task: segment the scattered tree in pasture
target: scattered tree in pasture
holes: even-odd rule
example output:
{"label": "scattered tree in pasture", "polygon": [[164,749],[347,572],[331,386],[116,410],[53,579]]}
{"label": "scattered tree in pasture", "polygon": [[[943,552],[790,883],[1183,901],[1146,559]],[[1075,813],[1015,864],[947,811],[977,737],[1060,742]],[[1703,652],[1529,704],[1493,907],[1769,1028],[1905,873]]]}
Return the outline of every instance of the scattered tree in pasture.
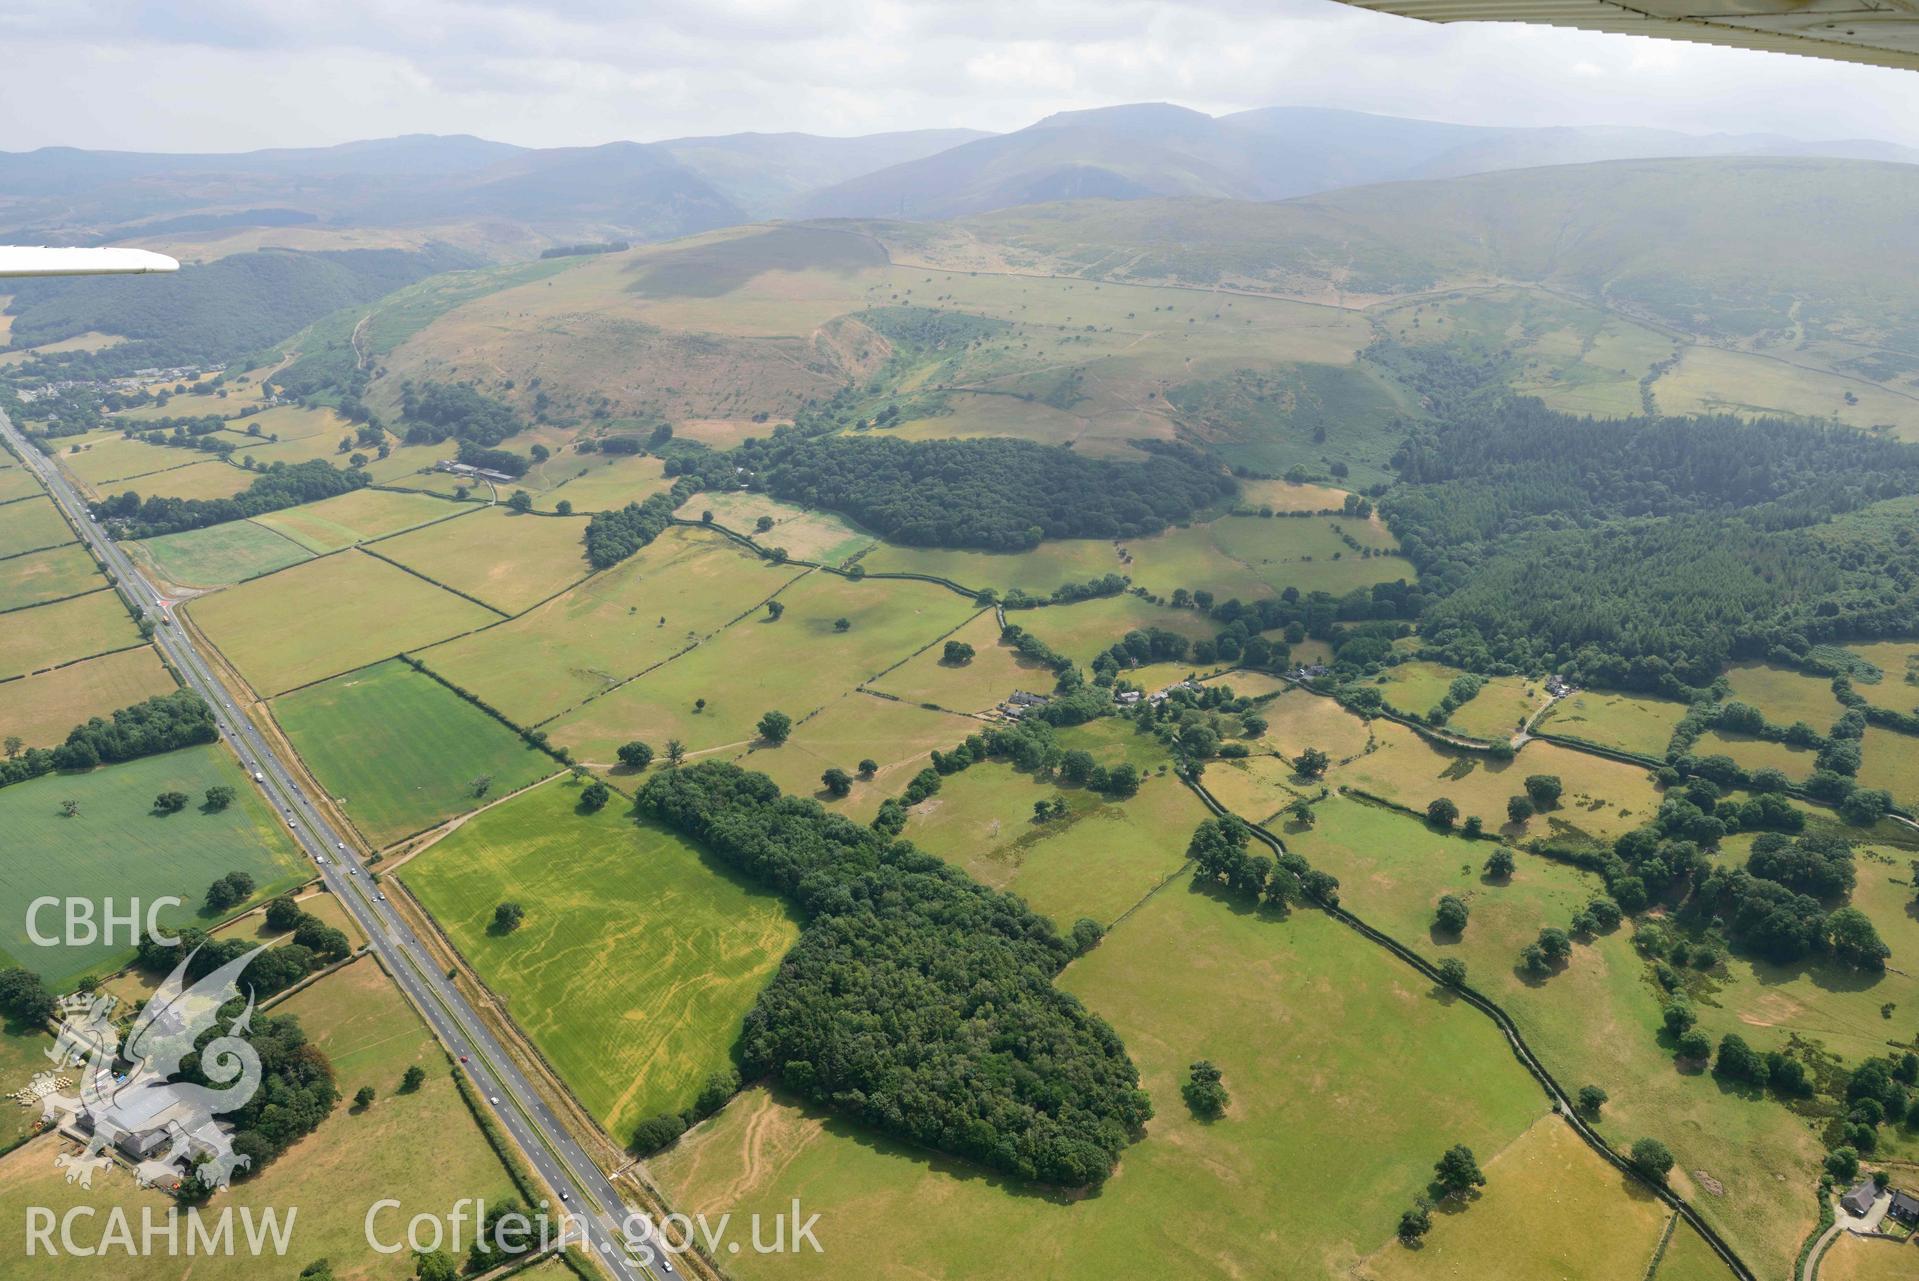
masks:
{"label": "scattered tree in pasture", "polygon": [[156,797],[153,806],[154,812],[165,815],[178,813],[185,809],[190,799],[185,792],[170,790],[159,793]]}
{"label": "scattered tree in pasture", "polygon": [[228,808],[237,798],[237,790],[229,785],[217,784],[207,788],[204,794],[203,807],[207,812],[220,812]]}
{"label": "scattered tree in pasture", "polygon": [[1435,1183],[1446,1197],[1460,1197],[1485,1184],[1486,1180],[1470,1148],[1462,1144],[1449,1148],[1435,1164]]}
{"label": "scattered tree in pasture", "polygon": [[354,1095],[354,1104],[357,1109],[363,1111],[370,1107],[376,1096],[376,1091],[372,1085],[364,1085]]}
{"label": "scattered tree in pasture", "polygon": [[1450,798],[1440,797],[1430,802],[1426,810],[1426,817],[1431,824],[1442,829],[1450,829],[1459,817],[1458,807]]}
{"label": "scattered tree in pasture", "polygon": [[964,641],[948,640],[944,646],[941,662],[955,666],[971,663],[975,655],[974,647]]}
{"label": "scattered tree in pasture", "polygon": [[1596,1085],[1588,1084],[1580,1088],[1577,1094],[1577,1107],[1580,1113],[1590,1119],[1595,1120],[1599,1119],[1602,1109],[1609,1099],[1608,1093],[1602,1088]]}
{"label": "scattered tree in pasture", "polygon": [[1631,1148],[1630,1158],[1633,1164],[1656,1182],[1664,1183],[1675,1163],[1673,1155],[1665,1145],[1655,1138],[1645,1137],[1636,1141]]}
{"label": "scattered tree in pasture", "polygon": [[853,782],[852,778],[840,767],[832,767],[824,771],[821,777],[822,784],[829,795],[835,798],[843,798],[851,793]]}
{"label": "scattered tree in pasture", "polygon": [[645,769],[653,760],[654,752],[650,745],[643,741],[633,740],[620,746],[617,750],[617,756],[621,763],[630,769],[637,771]]}
{"label": "scattered tree in pasture", "polygon": [[1435,928],[1444,934],[1455,936],[1462,935],[1467,925],[1469,913],[1466,903],[1455,895],[1448,894],[1441,897],[1436,907],[1434,921]]}
{"label": "scattered tree in pasture", "polygon": [[1543,810],[1552,808],[1556,806],[1563,792],[1563,782],[1557,775],[1541,774],[1526,776],[1524,784],[1527,795],[1538,809]]}
{"label": "scattered tree in pasture", "polygon": [[790,735],[792,727],[792,720],[787,714],[773,709],[763,714],[756,725],[757,732],[764,741],[776,746],[784,744]]}
{"label": "scattered tree in pasture", "polygon": [[595,780],[580,791],[579,807],[587,813],[595,813],[602,809],[609,801],[612,792],[603,781]]}
{"label": "scattered tree in pasture", "polygon": [[400,1087],[401,1093],[410,1093],[417,1092],[423,1085],[426,1079],[426,1072],[419,1064],[409,1065],[403,1075]]}
{"label": "scattered tree in pasture", "polygon": [[496,906],[493,921],[493,927],[496,932],[508,933],[518,929],[523,922],[525,915],[523,907],[515,901],[505,901]]}
{"label": "scattered tree in pasture", "polygon": [[1509,798],[1506,807],[1509,821],[1514,824],[1524,824],[1534,816],[1535,810],[1534,803],[1526,795],[1515,795]]}
{"label": "scattered tree in pasture", "polygon": [[1182,1087],[1182,1095],[1193,1113],[1203,1119],[1214,1119],[1223,1114],[1228,1103],[1228,1096],[1223,1084],[1221,1071],[1208,1060],[1200,1060],[1191,1065],[1188,1079]]}
{"label": "scattered tree in pasture", "polygon": [[1501,845],[1489,855],[1484,866],[1486,874],[1496,880],[1509,880],[1514,873],[1516,862],[1512,849]]}
{"label": "scattered tree in pasture", "polygon": [[858,773],[861,778],[869,780],[877,773],[878,763],[870,758],[863,758],[858,764]]}
{"label": "scattered tree in pasture", "polygon": [[1296,774],[1301,778],[1314,779],[1321,777],[1331,764],[1330,756],[1320,748],[1308,747],[1293,762]]}

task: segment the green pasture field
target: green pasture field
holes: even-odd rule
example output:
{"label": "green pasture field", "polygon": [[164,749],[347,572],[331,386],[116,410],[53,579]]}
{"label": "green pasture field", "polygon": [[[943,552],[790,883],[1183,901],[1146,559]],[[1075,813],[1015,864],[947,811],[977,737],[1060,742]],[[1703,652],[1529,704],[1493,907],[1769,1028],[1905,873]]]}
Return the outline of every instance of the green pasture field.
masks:
{"label": "green pasture field", "polygon": [[1712,729],[1699,737],[1692,751],[1698,756],[1725,755],[1748,771],[1769,768],[1779,769],[1795,782],[1803,782],[1815,769],[1816,752],[1759,738]]}
{"label": "green pasture field", "polygon": [[[622,1142],[636,1123],[652,1114],[689,1107],[706,1076],[726,1067],[743,1018],[797,936],[797,929],[777,897],[753,890],[666,830],[634,822],[617,803],[592,816],[577,813],[577,785],[558,780],[471,820],[406,864],[399,874],[590,1111]],[[495,908],[504,899],[521,903],[526,919],[516,931],[503,935],[490,931]]]}
{"label": "green pasture field", "polygon": [[15,556],[21,553],[50,548],[77,541],[73,531],[49,497],[0,504],[0,558]]}
{"label": "green pasture field", "polygon": [[257,691],[266,697],[494,622],[498,615],[372,556],[350,550],[305,563],[197,600],[187,607],[191,617]]}
{"label": "green pasture field", "polygon": [[260,522],[240,519],[125,545],[145,560],[164,581],[181,586],[206,588],[224,586],[297,564],[311,558],[313,552]]}
{"label": "green pasture field", "polygon": [[[101,973],[131,954],[131,947],[105,944],[51,948],[33,946],[26,931],[27,905],[48,894],[153,899],[172,894],[185,906],[160,912],[159,920],[173,927],[197,923],[201,895],[214,879],[236,869],[252,874],[263,899],[305,879],[308,870],[287,835],[223,746],[205,745],[102,768],[83,775],[53,774],[0,789],[0,831],[8,832],[10,848],[33,855],[0,861],[0,949],[11,963],[34,969],[56,988],[87,972]],[[211,815],[198,808],[205,789],[218,783],[235,787],[238,796],[228,809]],[[162,817],[151,813],[155,796],[170,789],[186,792],[195,802],[186,811]],[[70,798],[80,805],[76,817],[64,818],[61,804]]]}
{"label": "green pasture field", "polygon": [[449,473],[432,470],[437,462],[456,458],[458,442],[450,439],[442,442],[415,445],[397,444],[386,459],[373,459],[365,469],[373,484],[410,490],[422,490],[450,494],[457,485],[468,484],[479,498],[484,499],[490,493],[484,482],[469,482]]}
{"label": "green pasture field", "polygon": [[0,623],[0,679],[134,644],[140,639],[138,631],[116,592],[104,590],[39,607],[35,612]]}
{"label": "green pasture field", "polygon": [[[871,684],[874,690],[916,704],[932,704],[951,711],[973,714],[989,711],[1016,689],[1043,692],[1054,685],[1054,676],[1046,666],[1021,658],[1008,643],[1002,642],[996,614],[987,609],[953,634],[952,639],[974,646],[975,656],[964,664],[947,664],[943,657],[943,643],[917,655]],[[1036,616],[1036,612],[1020,612],[1012,617],[1023,622]]]}
{"label": "green pasture field", "polygon": [[[1260,739],[1260,745],[1291,761],[1311,746],[1325,752],[1337,763],[1364,753],[1373,736],[1369,722],[1341,707],[1335,700],[1294,688],[1264,703],[1257,712],[1268,720],[1269,728]],[[1233,676],[1228,676],[1225,683],[1237,689]]]}
{"label": "green pasture field", "polygon": [[[1328,772],[1328,780],[1336,785],[1354,787],[1422,812],[1430,801],[1441,796],[1452,798],[1463,817],[1479,815],[1486,830],[1518,839],[1551,838],[1606,843],[1653,818],[1661,800],[1644,767],[1614,761],[1542,741],[1529,742],[1511,762],[1500,762],[1478,753],[1442,751],[1400,724],[1382,720],[1373,723],[1375,750]],[[1565,791],[1559,806],[1517,826],[1509,823],[1505,806],[1511,796],[1524,794],[1523,780],[1530,774],[1552,774],[1561,777]]]}
{"label": "green pasture field", "polygon": [[480,695],[519,724],[540,723],[709,637],[805,572],[794,566],[775,567],[716,533],[672,526],[631,558],[514,619],[430,649],[419,655],[434,671]]}
{"label": "green pasture field", "polygon": [[1125,573],[1157,595],[1169,595],[1176,587],[1212,591],[1216,597],[1250,599],[1276,595],[1286,587],[1339,594],[1378,583],[1417,577],[1409,562],[1396,556],[1363,557],[1336,538],[1329,519],[1228,516],[1124,543]]}
{"label": "green pasture field", "polygon": [[[741,765],[768,774],[789,794],[809,796],[860,821],[869,821],[884,798],[900,794],[909,778],[927,765],[931,750],[948,750],[982,727],[977,721],[947,712],[931,710],[854,690],[839,697],[796,726],[788,742],[778,747],[755,745],[743,749],[736,758]],[[834,799],[826,792],[820,779],[826,768],[841,767],[855,780],[846,798]],[[879,766],[871,780],[859,779],[856,766],[865,758]]]}
{"label": "green pasture field", "polygon": [[[1435,1212],[1432,1231],[1412,1250],[1391,1239],[1354,1271],[1364,1281],[1427,1281],[1434,1278],[1470,1277],[1487,1281],[1537,1281],[1541,1278],[1641,1278],[1673,1213],[1648,1188],[1627,1179],[1585,1144],[1563,1119],[1543,1116],[1521,1137],[1497,1153],[1479,1155],[1487,1186],[1467,1206]],[[1542,1221],[1554,1225],[1551,1231],[1539,1230]]]}
{"label": "green pasture field", "polygon": [[1126,633],[1154,628],[1178,633],[1194,641],[1211,638],[1219,632],[1219,625],[1198,611],[1171,609],[1125,593],[1060,605],[1007,612],[1007,623],[1020,625],[1081,666],[1090,664],[1094,657],[1122,640]]}
{"label": "green pasture field", "polygon": [[1456,709],[1447,721],[1448,727],[1461,733],[1490,741],[1509,740],[1519,731],[1520,727],[1549,701],[1542,683],[1520,676],[1490,677],[1476,696]]}
{"label": "green pasture field", "polygon": [[1877,726],[1867,726],[1862,744],[1861,765],[1858,780],[1863,786],[1889,790],[1903,809],[1911,809],[1919,800],[1919,738]]}
{"label": "green pasture field", "polygon": [[108,716],[115,710],[176,689],[176,682],[151,647],[145,646],[91,658],[49,671],[0,683],[0,737],[19,737],[30,747],[54,747],[65,741],[69,731],[93,716]]}
{"label": "green pasture field", "polygon": [[1348,464],[1355,485],[1391,479],[1390,460],[1403,435],[1402,419],[1419,408],[1391,377],[1370,362],[1330,354],[1289,361],[1281,351],[1249,353],[1228,368],[1219,363],[1162,372],[1172,385],[1165,398],[1186,428],[1202,438],[1229,464],[1276,476],[1298,466],[1317,472],[1333,460]]}
{"label": "green pasture field", "polygon": [[[0,1028],[0,1095],[10,1095],[29,1086],[35,1075],[55,1068],[47,1056],[54,1046],[54,1039],[41,1027],[17,1026],[9,1019],[6,1026]],[[0,1111],[0,1143],[10,1143],[27,1135],[40,1119],[40,1107],[15,1106]]]}
{"label": "green pasture field", "polygon": [[[1110,801],[1085,789],[1039,782],[1003,763],[988,761],[946,778],[940,792],[913,807],[903,838],[962,868],[982,883],[1017,894],[1065,931],[1083,916],[1108,926],[1181,868],[1193,830],[1210,814],[1196,796],[1171,774],[1149,776],[1136,796],[1123,802]],[[1064,800],[1070,809],[1066,817],[1037,822],[1032,807],[1040,800]]]}
{"label": "green pasture field", "polygon": [[[833,513],[805,509],[756,492],[696,493],[674,514],[681,519],[702,521],[704,513],[711,510],[716,525],[753,539],[762,546],[784,548],[792,559],[842,566],[876,544],[876,537],[863,532]],[[760,532],[756,525],[761,517],[771,517],[775,523],[771,530]]]}
{"label": "green pasture field", "polygon": [[[383,1210],[373,1222],[379,1240],[404,1244],[407,1221],[416,1213],[443,1219],[461,1198],[479,1197],[494,1205],[514,1194],[511,1180],[457,1091],[445,1053],[375,963],[364,958],[289,998],[272,1013],[294,1016],[333,1066],[342,1100],[318,1128],[259,1174],[238,1181],[201,1212],[275,1209],[294,1223],[283,1266],[289,1275],[315,1259],[326,1258],[341,1281],[367,1281],[392,1275],[396,1257],[377,1253],[366,1238],[369,1210],[382,1198],[398,1199],[403,1208]],[[90,1192],[66,1183],[52,1156],[61,1140],[41,1139],[0,1160],[0,1211],[18,1219],[28,1205],[51,1207],[57,1215],[77,1205],[97,1206],[102,1226],[107,1205],[124,1207],[137,1234],[143,1207],[159,1220],[175,1202],[159,1190],[138,1189],[128,1171],[117,1166],[96,1176]],[[157,1253],[120,1259],[117,1274],[137,1281],[252,1281],[263,1274],[262,1261],[245,1250],[187,1256],[183,1234],[180,1254]],[[48,1263],[11,1250],[0,1264],[0,1277],[44,1278]],[[400,1092],[404,1071],[417,1064],[427,1076],[418,1091]],[[357,1110],[350,1100],[363,1085],[377,1091],[371,1107]]]}
{"label": "green pasture field", "polygon": [[1386,669],[1376,682],[1387,706],[1407,716],[1425,720],[1428,712],[1436,707],[1447,694],[1452,681],[1464,672],[1435,662],[1413,660]]}
{"label": "green pasture field", "polygon": [[250,427],[259,426],[261,443],[269,444],[274,436],[281,442],[319,438],[331,449],[337,449],[338,440],[354,434],[356,427],[333,408],[323,406],[311,408],[300,405],[276,405],[249,416],[229,420],[227,430],[251,438]]}
{"label": "green pasture field", "polygon": [[881,542],[857,561],[870,573],[916,573],[947,579],[975,592],[989,587],[1003,593],[1015,588],[1044,597],[1060,586],[1087,582],[1112,573],[1130,573],[1111,540],[1082,539],[1046,542],[1028,552],[1003,553],[907,547]]}
{"label": "green pasture field", "polygon": [[[853,580],[814,570],[779,593],[785,614],[776,621],[761,609],[733,623],[692,650],[553,720],[546,728],[582,760],[609,763],[618,744],[640,738],[660,748],[670,739],[680,739],[692,753],[750,746],[757,738],[756,723],[765,711],[781,710],[797,722],[842,694],[898,664],[968,620],[977,611],[972,602],[942,587],[909,581]],[[840,617],[851,624],[845,633],[835,628]],[[695,711],[695,699],[707,699],[705,709]]]}
{"label": "green pasture field", "polygon": [[651,455],[612,455],[582,456],[572,453],[554,456],[528,473],[528,479],[546,481],[540,507],[550,509],[559,499],[571,502],[576,513],[618,509],[670,489],[673,480],[664,474],[664,461]]}
{"label": "green pasture field", "polygon": [[[34,552],[0,561],[0,612],[62,599],[91,591],[104,584],[92,556],[80,545],[75,543],[49,550]],[[16,618],[10,621],[16,625],[30,620]]]}
{"label": "green pasture field", "polygon": [[[1726,1281],[1731,1274],[1726,1264],[1698,1233],[1678,1224],[1655,1274],[1647,1281]],[[1837,1281],[1832,1275],[1822,1273],[1828,1281]],[[1861,1277],[1855,1281],[1867,1281]]]}
{"label": "green pasture field", "polygon": [[[1467,964],[1469,982],[1507,1010],[1546,1065],[1569,1090],[1593,1082],[1610,1093],[1600,1128],[1609,1142],[1622,1150],[1647,1134],[1663,1140],[1679,1158],[1671,1181],[1728,1237],[1762,1276],[1784,1276],[1813,1221],[1812,1190],[1825,1149],[1812,1128],[1776,1100],[1744,1097],[1697,1071],[1679,1069],[1659,1034],[1664,993],[1632,945],[1630,925],[1575,945],[1570,963],[1542,982],[1518,971],[1519,952],[1547,925],[1564,928],[1576,910],[1604,887],[1597,877],[1568,865],[1521,851],[1510,882],[1493,882],[1481,871],[1492,845],[1434,832],[1417,819],[1345,797],[1317,804],[1313,828],[1287,834],[1289,845],[1341,880],[1342,906],[1434,961],[1454,956]],[[1739,1031],[1762,1050],[1777,1048],[1765,1033],[1702,999],[1699,1021],[1715,1042],[1727,1031]],[[1434,905],[1447,892],[1467,901],[1469,926],[1457,939],[1432,929]],[[1719,1193],[1706,1193],[1695,1172],[1717,1181]]]}
{"label": "green pasture field", "polygon": [[[1285,1279],[1342,1276],[1392,1234],[1398,1215],[1423,1189],[1437,1155],[1456,1142],[1490,1157],[1547,1111],[1543,1095],[1518,1066],[1493,1025],[1464,1007],[1438,999],[1420,976],[1321,913],[1302,911],[1280,920],[1195,891],[1181,877],[1148,900],[1058,980],[1121,1035],[1155,1107],[1155,1117],[1097,1196],[1054,1198],[903,1145],[755,1088],[650,1165],[669,1201],[684,1212],[769,1212],[798,1194],[834,1233],[823,1254],[739,1255],[728,1263],[743,1281],[840,1275],[833,1250],[858,1248],[863,1275],[886,1281],[937,1275],[958,1281],[1028,1270],[1066,1281],[1136,1276],[1143,1258],[1168,1275]],[[1223,1118],[1206,1124],[1193,1117],[1178,1094],[1189,1064],[1203,1056],[1221,1067],[1231,1102]]]}
{"label": "green pasture field", "polygon": [[1880,642],[1847,645],[1847,649],[1880,669],[1883,674],[1879,681],[1871,683],[1854,676],[1853,686],[1870,704],[1909,712],[1919,706],[1919,642]]}
{"label": "green pasture field", "polygon": [[42,495],[44,491],[31,472],[17,465],[6,463],[0,465],[0,503],[8,503],[23,499]]}
{"label": "green pasture field", "polygon": [[1295,688],[1292,682],[1274,673],[1241,669],[1233,669],[1221,675],[1210,678],[1206,683],[1210,685],[1227,687],[1237,696],[1255,699],[1287,692]]}
{"label": "green pasture field", "polygon": [[324,553],[386,537],[422,525],[459,515],[466,509],[445,500],[414,493],[362,488],[316,503],[289,508],[259,517],[256,522],[281,534],[313,553]]}
{"label": "green pasture field", "polygon": [[479,599],[511,616],[554,596],[594,572],[586,559],[582,538],[588,518],[526,515],[496,506],[455,520],[444,521],[380,542],[377,553],[432,580]]}
{"label": "green pasture field", "polygon": [[1727,673],[1733,699],[1755,705],[1771,723],[1785,726],[1803,720],[1823,735],[1846,709],[1831,691],[1829,679],[1763,664],[1735,664]]}
{"label": "green pasture field", "polygon": [[[559,765],[494,719],[435,680],[394,659],[297,690],[273,700],[272,713],[314,774],[376,849],[510,793],[556,771]],[[483,793],[475,784],[482,777],[491,781]]]}
{"label": "green pasture field", "polygon": [[1534,728],[1539,732],[1555,734],[1662,760],[1674,731],[1688,709],[1681,703],[1598,691],[1583,690],[1558,701]]}
{"label": "green pasture field", "polygon": [[1731,413],[1743,416],[1797,417],[1839,422],[1863,429],[1886,424],[1900,440],[1919,440],[1919,400],[1854,378],[1826,373],[1758,355],[1695,343],[1685,348],[1678,364],[1654,383],[1653,390],[1659,412],[1674,415]]}
{"label": "green pasture field", "polygon": [[[324,461],[343,469],[354,452],[361,452],[372,458],[374,451],[357,446],[344,452],[339,449],[340,434],[314,434],[298,438],[283,438],[278,442],[263,442],[228,434],[223,439],[238,446],[234,456],[237,460],[252,457],[263,466],[277,462],[289,464],[311,461]],[[343,434],[351,436],[351,431],[343,428]]]}

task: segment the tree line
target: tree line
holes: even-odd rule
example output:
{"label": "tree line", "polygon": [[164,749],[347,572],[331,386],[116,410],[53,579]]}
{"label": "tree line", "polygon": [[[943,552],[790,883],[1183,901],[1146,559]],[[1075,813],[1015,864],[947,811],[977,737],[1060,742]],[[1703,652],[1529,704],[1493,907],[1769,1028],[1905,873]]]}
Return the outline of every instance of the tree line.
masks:
{"label": "tree line", "polygon": [[0,762],[0,787],[24,781],[58,770],[85,771],[104,763],[117,763],[190,746],[218,741],[218,732],[211,708],[195,692],[183,688],[113,712],[110,718],[94,717],[70,730],[65,740],[57,748],[28,748]]}
{"label": "tree line", "polygon": [[319,459],[296,463],[275,462],[238,494],[228,498],[206,499],[151,496],[144,499],[134,490],[104,499],[97,509],[98,516],[113,537],[143,539],[245,519],[343,494],[367,486],[371,479],[361,469],[340,470]]}

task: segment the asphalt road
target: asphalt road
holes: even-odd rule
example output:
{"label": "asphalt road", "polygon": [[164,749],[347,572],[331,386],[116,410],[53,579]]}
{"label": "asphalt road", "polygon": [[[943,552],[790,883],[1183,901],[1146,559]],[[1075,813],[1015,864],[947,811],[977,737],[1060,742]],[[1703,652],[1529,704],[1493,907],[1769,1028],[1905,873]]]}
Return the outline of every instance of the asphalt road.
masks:
{"label": "asphalt road", "polygon": [[[642,1258],[629,1256],[626,1207],[604,1172],[586,1155],[521,1073],[468,1002],[448,980],[404,918],[379,895],[357,853],[311,803],[289,767],[247,717],[236,710],[183,627],[171,619],[172,602],[159,594],[124,552],[93,523],[86,503],[57,469],[0,412],[0,430],[131,597],[157,622],[155,641],[187,683],[212,706],[222,734],[266,796],[307,855],[314,860],[325,884],[354,918],[389,972],[441,1041],[462,1064],[499,1121],[529,1157],[546,1184],[567,1197],[560,1207],[582,1219],[589,1247],[621,1281],[678,1277],[653,1228],[634,1219],[630,1242]],[[394,1196],[404,1207],[380,1222],[390,1240],[393,1225],[422,1212],[440,1213],[444,1207],[407,1205],[407,1188],[368,1188],[368,1203]],[[316,602],[312,617],[286,620],[289,627],[326,627],[325,602]],[[433,1162],[437,1155],[423,1150],[417,1159]],[[658,1270],[642,1261],[649,1250]]]}

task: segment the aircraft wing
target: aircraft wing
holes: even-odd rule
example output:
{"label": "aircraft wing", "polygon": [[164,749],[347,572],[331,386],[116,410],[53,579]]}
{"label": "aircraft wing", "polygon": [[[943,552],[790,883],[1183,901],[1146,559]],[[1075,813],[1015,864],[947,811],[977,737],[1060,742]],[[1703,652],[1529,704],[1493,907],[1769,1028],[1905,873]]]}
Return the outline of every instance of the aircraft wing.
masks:
{"label": "aircraft wing", "polygon": [[173,258],[145,250],[126,248],[59,248],[0,246],[0,277],[20,277],[137,274],[178,271],[180,264]]}
{"label": "aircraft wing", "polygon": [[1794,54],[1919,71],[1919,0],[1631,0],[1631,4],[1608,0],[1342,0],[1352,6],[1440,23],[1472,21],[1521,22],[1664,38]]}

